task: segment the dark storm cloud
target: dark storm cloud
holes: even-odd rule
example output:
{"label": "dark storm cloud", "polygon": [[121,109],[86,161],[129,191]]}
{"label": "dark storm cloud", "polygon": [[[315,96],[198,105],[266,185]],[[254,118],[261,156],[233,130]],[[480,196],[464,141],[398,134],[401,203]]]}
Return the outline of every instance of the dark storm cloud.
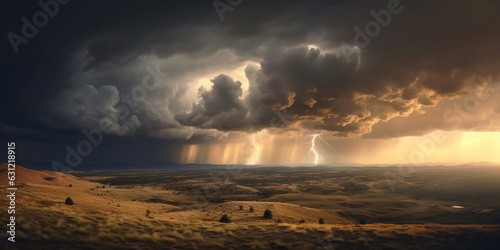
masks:
{"label": "dark storm cloud", "polygon": [[[240,129],[250,129],[256,126],[266,126],[269,122],[268,111],[273,108],[280,109],[288,108],[288,112],[296,115],[296,122],[305,128],[332,131],[339,135],[360,135],[370,133],[372,126],[381,121],[388,121],[395,117],[405,117],[427,106],[432,107],[442,100],[462,95],[479,84],[474,78],[478,75],[492,74],[498,78],[499,51],[496,47],[500,39],[494,28],[500,27],[500,23],[494,17],[499,4],[486,3],[475,5],[470,5],[463,2],[451,5],[440,3],[409,3],[403,0],[404,11],[397,16],[393,14],[391,23],[381,31],[380,35],[371,39],[369,46],[362,49],[360,67],[354,62],[348,63],[339,51],[339,45],[320,39],[313,44],[323,45],[321,49],[309,49],[304,46],[270,45],[270,49],[262,54],[261,67],[250,80],[249,94],[244,101],[248,107],[247,120]],[[312,34],[317,27],[316,20],[322,20],[323,32],[328,37],[338,33],[337,41],[350,42],[342,34],[352,28],[342,23],[328,22],[327,11],[317,11],[314,16],[303,22],[310,22],[309,30],[296,29],[296,33]],[[193,109],[189,115],[181,117],[199,117],[205,115],[198,109]],[[386,7],[382,4],[373,9],[378,11]],[[279,39],[270,33],[268,39]],[[242,113],[238,113],[233,119],[240,119]],[[271,29],[278,29],[279,24],[274,27],[270,23]],[[303,38],[302,44],[307,44],[307,38]],[[354,24],[363,27],[364,22]],[[185,124],[194,124],[184,119]],[[372,18],[367,10],[366,17]],[[204,125],[211,122],[204,120]]]}
{"label": "dark storm cloud", "polygon": [[188,115],[179,115],[175,118],[183,125],[192,126],[203,128],[214,128],[222,130],[226,130],[230,128],[245,125],[240,123],[244,122],[247,111],[243,102],[241,99],[242,93],[242,83],[238,81],[234,81],[231,77],[224,75],[220,75],[212,80],[213,84],[212,88],[209,90],[200,89],[200,95],[201,99],[199,103],[193,106],[192,112]]}
{"label": "dark storm cloud", "polygon": [[[353,44],[356,26],[364,30],[365,24],[375,19],[369,12],[385,10],[389,1],[245,1],[230,12],[224,13],[225,21],[221,23],[211,1],[150,1],[139,3],[134,1],[81,2],[73,1],[61,7],[58,14],[27,44],[21,45],[19,54],[14,53],[8,40],[4,39],[2,45],[2,93],[7,93],[1,101],[3,127],[30,131],[43,129],[80,131],[85,128],[95,128],[100,119],[107,118],[119,125],[116,135],[185,139],[228,131],[252,131],[269,127],[273,109],[284,110],[295,115],[295,126],[310,129],[331,131],[340,135],[360,135],[370,133],[373,125],[379,122],[407,116],[426,106],[432,107],[441,100],[460,95],[477,83],[470,81],[477,74],[498,76],[499,40],[498,4],[493,2],[449,1],[445,2],[401,1],[402,13],[392,16],[389,24],[361,50],[360,61],[354,56],[349,63],[339,50],[342,43]],[[147,73],[144,67],[153,60],[168,77],[153,91],[149,91],[146,99],[133,108],[125,119],[120,119],[119,107],[124,105],[122,95],[129,95]],[[2,6],[2,32],[20,32],[22,24],[19,19],[23,16],[31,17],[39,9],[35,2],[20,3],[11,1]],[[248,65],[245,74],[249,83],[248,93],[232,74],[234,67],[248,61],[257,62],[260,66]],[[199,87],[195,81],[208,75],[212,80],[212,86],[199,90],[199,99],[195,94]],[[320,49],[308,48],[308,44],[316,45]],[[8,136],[7,130],[3,128],[2,137]]]}

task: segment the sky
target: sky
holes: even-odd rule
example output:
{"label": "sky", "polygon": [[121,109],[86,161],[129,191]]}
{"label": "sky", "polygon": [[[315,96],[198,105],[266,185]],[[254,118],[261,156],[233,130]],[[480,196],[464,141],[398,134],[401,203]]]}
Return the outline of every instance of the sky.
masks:
{"label": "sky", "polygon": [[499,162],[500,88],[500,21],[497,17],[500,4],[493,1],[412,1],[408,0],[360,1],[252,1],[246,0],[184,1],[93,1],[44,0],[37,1],[1,1],[1,27],[4,37],[1,42],[1,55],[0,142],[15,142],[19,162],[75,169],[94,164],[147,164],[160,162],[212,164],[271,164],[294,165],[350,164],[461,164],[475,162]]}

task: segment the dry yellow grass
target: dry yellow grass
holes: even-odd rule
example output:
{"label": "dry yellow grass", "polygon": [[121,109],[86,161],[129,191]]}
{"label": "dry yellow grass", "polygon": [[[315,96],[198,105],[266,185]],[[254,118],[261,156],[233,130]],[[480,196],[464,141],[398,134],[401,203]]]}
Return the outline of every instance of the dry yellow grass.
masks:
{"label": "dry yellow grass", "polygon": [[[57,248],[129,248],[152,249],[161,248],[194,249],[218,249],[222,248],[245,249],[312,249],[331,244],[339,244],[346,248],[359,248],[408,247],[421,248],[432,247],[429,242],[436,242],[451,247],[463,246],[462,238],[471,237],[473,243],[480,247],[485,242],[499,236],[500,226],[494,225],[450,225],[428,224],[401,225],[393,224],[376,224],[358,225],[350,223],[334,213],[286,203],[268,202],[235,201],[212,205],[192,211],[167,212],[161,209],[176,208],[170,205],[145,203],[129,200],[133,197],[161,196],[163,191],[153,188],[137,188],[123,189],[107,187],[98,191],[90,190],[99,184],[68,175],[60,174],[60,181],[48,181],[44,178],[53,177],[55,173],[35,171],[18,168],[20,182],[25,184],[18,189],[18,200],[19,214],[17,218],[19,247],[24,248],[55,247],[50,245],[57,241]],[[217,221],[222,214],[229,214],[234,223],[224,224]],[[272,209],[274,216],[272,220],[265,220],[261,218],[265,209]],[[70,206],[63,203],[66,196],[74,199],[75,205]],[[324,218],[327,224],[320,226],[317,222],[319,217]],[[145,210],[155,211],[149,218],[145,216]],[[307,220],[305,224],[296,224],[299,219]],[[255,213],[249,213],[249,207],[254,207]],[[2,215],[0,223],[7,223]],[[0,171],[0,179],[5,174]],[[0,206],[5,207],[5,199]],[[279,218],[283,223],[275,223]],[[244,210],[239,210],[239,206],[243,206]]]}

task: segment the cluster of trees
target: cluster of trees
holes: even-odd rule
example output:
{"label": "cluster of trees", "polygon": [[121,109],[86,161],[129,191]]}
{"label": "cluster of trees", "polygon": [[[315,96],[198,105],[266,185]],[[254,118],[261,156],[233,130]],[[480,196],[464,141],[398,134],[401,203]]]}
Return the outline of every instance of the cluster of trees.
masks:
{"label": "cluster of trees", "polygon": [[342,186],[344,191],[352,193],[359,192],[363,192],[369,190],[370,188],[369,186],[361,183],[349,182],[344,182],[339,185]]}

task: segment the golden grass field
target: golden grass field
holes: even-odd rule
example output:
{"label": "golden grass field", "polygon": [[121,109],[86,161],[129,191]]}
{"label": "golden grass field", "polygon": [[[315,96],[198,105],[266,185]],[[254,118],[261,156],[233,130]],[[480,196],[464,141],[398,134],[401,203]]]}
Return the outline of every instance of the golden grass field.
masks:
{"label": "golden grass field", "polygon": [[[341,209],[321,209],[284,201],[300,198],[293,193],[277,195],[261,200],[228,200],[223,202],[209,203],[197,208],[191,207],[182,209],[177,205],[191,202],[192,198],[189,193],[163,189],[156,186],[112,186],[90,180],[98,177],[81,178],[68,174],[55,173],[50,171],[35,171],[17,166],[16,181],[18,186],[16,210],[17,233],[15,245],[3,238],[0,243],[3,249],[160,249],[335,249],[427,249],[431,248],[466,249],[489,249],[500,241],[500,224],[461,224],[448,225],[429,222],[406,224],[380,223],[376,222],[362,225],[352,218],[341,216]],[[305,200],[305,204],[319,203],[321,198],[314,195]],[[266,208],[273,212],[273,219],[265,219],[261,216]],[[233,222],[224,224],[217,221],[226,213]],[[338,201],[356,203],[355,196],[346,196]],[[0,179],[6,180],[5,164],[1,166]],[[67,196],[72,198],[74,205],[63,204]],[[158,197],[173,204],[151,201]],[[1,224],[7,224],[7,216],[1,216]],[[0,206],[7,207],[6,200],[2,198]],[[324,218],[325,224],[318,224],[318,218]],[[254,212],[249,211],[250,206],[254,208]],[[148,209],[151,213],[145,216]]]}

